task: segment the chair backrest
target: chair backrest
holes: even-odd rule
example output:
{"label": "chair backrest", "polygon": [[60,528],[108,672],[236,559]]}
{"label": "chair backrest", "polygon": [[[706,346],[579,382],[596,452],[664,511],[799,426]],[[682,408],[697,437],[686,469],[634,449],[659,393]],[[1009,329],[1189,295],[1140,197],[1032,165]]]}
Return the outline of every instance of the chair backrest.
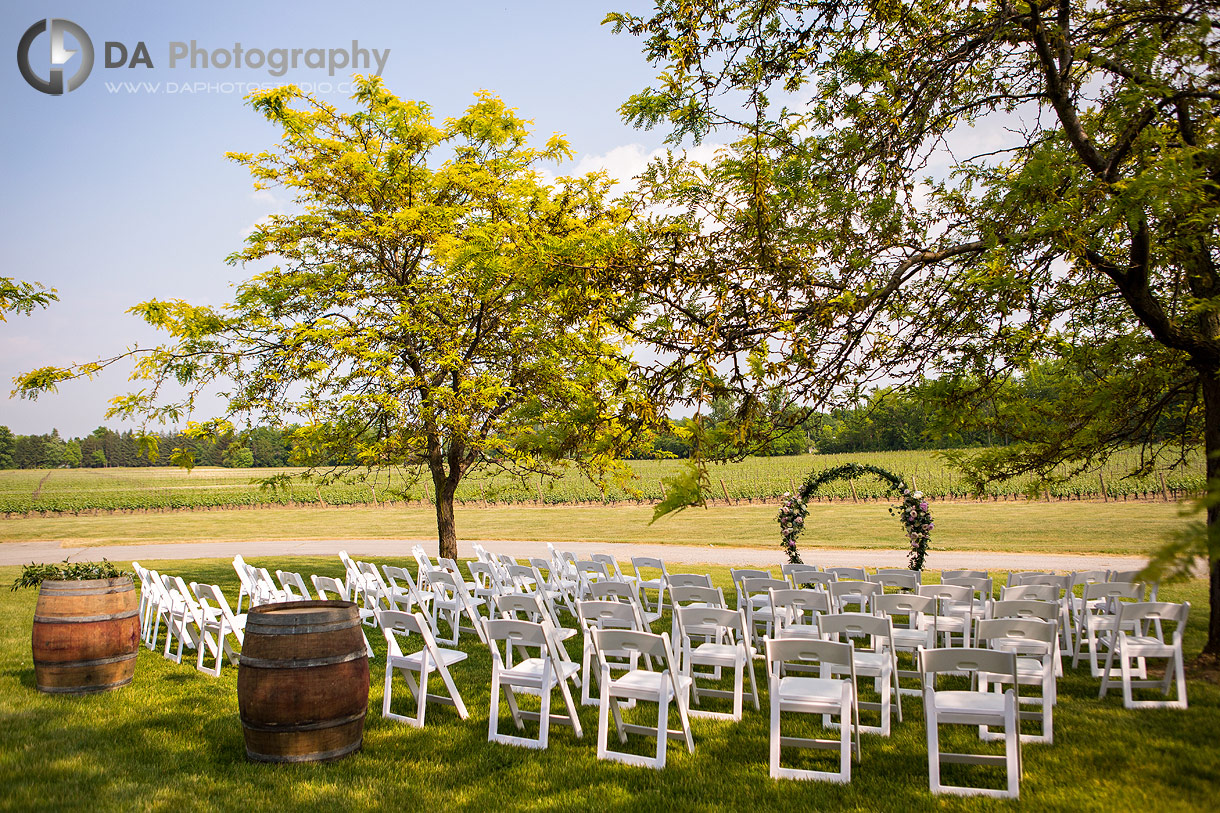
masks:
{"label": "chair backrest", "polygon": [[685,573],[673,573],[668,576],[669,585],[671,588],[680,587],[712,587],[712,581],[710,576],[705,574]]}
{"label": "chair backrest", "polygon": [[631,558],[632,567],[637,578],[643,580],[641,570],[645,568],[649,568],[661,571],[661,578],[666,581],[668,576],[664,562],[660,558],[652,557],[637,556]]}
{"label": "chair backrest", "polygon": [[1108,570],[1095,569],[1093,570],[1073,571],[1070,575],[1070,581],[1072,587],[1102,582],[1106,581],[1109,574]]}
{"label": "chair backrest", "polygon": [[525,620],[538,621],[549,617],[537,594],[514,593],[498,595],[494,599],[495,607],[503,618],[520,618],[524,616]]}
{"label": "chair backrest", "polygon": [[327,592],[337,594],[339,600],[350,601],[350,594],[346,585],[343,581],[333,577],[321,576],[315,574],[311,576],[319,600],[336,600],[331,596],[327,595]]}
{"label": "chair backrest", "polygon": [[1003,617],[978,621],[975,639],[979,644],[988,645],[992,648],[1025,652],[1036,650],[1038,654],[1054,655],[1058,650],[1057,638],[1058,634],[1056,623],[1052,620],[1022,617],[1018,618]]}
{"label": "chair backrest", "polygon": [[748,597],[759,595],[767,595],[773,589],[787,589],[791,586],[787,580],[768,577],[749,577],[741,579],[739,588],[743,596]]}
{"label": "chair backrest", "polygon": [[230,606],[218,585],[192,583],[192,589],[201,606],[205,618],[210,615],[209,610],[214,609],[224,619],[227,630],[234,634],[239,643],[244,641],[244,629],[234,615]]}
{"label": "chair backrest", "polygon": [[863,567],[843,566],[826,567],[824,572],[834,575],[837,580],[850,580],[863,581],[867,579],[867,572]]}
{"label": "chair backrest", "polygon": [[632,667],[638,669],[640,664],[655,671],[663,669],[669,671],[675,692],[680,692],[677,681],[678,673],[668,633],[657,634],[635,630],[621,629],[604,629],[594,627],[591,633],[599,664],[603,670],[613,666],[606,661],[606,657],[645,656]]}
{"label": "chair backrest", "polygon": [[681,607],[674,611],[684,647],[689,637],[688,630],[698,630],[698,635],[705,635],[705,631],[714,629],[718,642],[723,632],[731,635],[728,644],[743,643],[749,648],[749,637],[747,633],[743,610],[711,607]]}
{"label": "chair backrest", "polygon": [[591,560],[576,560],[575,566],[580,577],[585,583],[591,583],[594,581],[604,581],[609,579],[609,571],[604,563]]}
{"label": "chair backrest", "polygon": [[1123,603],[1120,608],[1119,628],[1123,630],[1129,629],[1136,625],[1142,626],[1148,622],[1172,623],[1176,624],[1173,634],[1174,644],[1180,646],[1191,604],[1187,602],[1181,604],[1155,601]]}
{"label": "chair backrest", "polygon": [[770,598],[773,615],[780,627],[801,626],[816,627],[816,616],[831,612],[829,596],[826,592],[804,588],[770,589]]}
{"label": "chair backrest", "polygon": [[727,607],[722,591],[719,587],[703,586],[670,586],[671,601],[675,606],[681,606],[690,603],[701,603],[709,606],[722,607]]}
{"label": "chair backrest", "polygon": [[506,648],[518,649],[522,648],[539,650],[538,657],[549,657],[551,654],[548,630],[549,622],[534,622],[523,620],[502,618],[487,620],[485,627],[489,646],[495,659],[503,662],[497,643],[504,641]]}
{"label": "chair backrest", "polygon": [[942,584],[949,585],[959,585],[969,587],[976,597],[984,600],[992,598],[993,593],[993,582],[991,578],[985,576],[981,577],[975,576],[954,576],[952,577],[942,577]]}
{"label": "chair backrest", "polygon": [[1024,584],[1012,586],[1001,586],[1000,600],[1017,600],[1030,599],[1042,601],[1052,601],[1057,602],[1059,597],[1059,590],[1056,586],[1048,584]]}
{"label": "chair backrest", "polygon": [[608,578],[623,581],[623,575],[615,558],[611,554],[598,553],[590,554],[590,560],[596,562],[600,563],[604,566]]}
{"label": "chair backrest", "polygon": [[781,566],[782,577],[786,579],[793,588],[800,588],[808,584],[816,584],[809,574],[816,574],[824,577],[825,575],[818,566],[801,563],[788,563]]}
{"label": "chair backrest", "polygon": [[862,596],[869,600],[876,596],[883,594],[885,586],[877,582],[848,580],[846,581],[837,581],[829,585],[829,593],[832,603],[836,605],[844,596],[853,595]]}
{"label": "chair backrest", "polygon": [[409,595],[418,603],[420,599],[417,583],[406,568],[388,565],[383,565],[383,571],[392,592]]}
{"label": "chair backrest", "polygon": [[1020,585],[1052,585],[1059,593],[1059,598],[1071,593],[1072,587],[1072,574],[1066,574],[1060,575],[1054,574],[1026,574],[1021,580]]}
{"label": "chair backrest", "polygon": [[1007,576],[1006,585],[1010,587],[1019,586],[1034,583],[1028,580],[1040,576],[1051,576],[1056,575],[1051,571],[1010,571]]}
{"label": "chair backrest", "polygon": [[290,600],[311,600],[312,596],[306,586],[303,578],[300,573],[296,572],[277,570],[276,577]]}
{"label": "chair backrest", "polygon": [[[765,642],[768,671],[771,675],[782,676],[786,664],[801,665],[806,670],[811,666],[831,667],[837,666],[849,669],[851,682],[855,685],[854,647],[853,643],[807,638],[791,638],[773,639],[767,638]],[[772,702],[777,702],[777,698],[772,698]]]}
{"label": "chair backrest", "polygon": [[611,581],[596,582],[590,586],[590,597],[595,600],[614,600],[629,603],[634,603],[634,594],[630,585],[623,582]]}
{"label": "chair backrest", "polygon": [[937,598],[915,594],[899,593],[876,595],[872,600],[872,609],[875,614],[891,617],[891,623],[894,616],[906,616],[908,621],[907,627],[912,628],[917,626],[923,615],[936,616]]}
{"label": "chair backrest", "polygon": [[1118,582],[1129,582],[1134,583],[1139,581],[1139,577],[1143,569],[1135,569],[1131,570],[1112,570],[1107,573],[1107,581]]}
{"label": "chair backrest", "polygon": [[884,647],[892,647],[893,637],[893,627],[889,616],[850,612],[817,616],[817,625],[822,637],[838,641],[841,634],[858,642],[861,637],[868,636],[870,640],[870,648],[877,651]]}
{"label": "chair backrest", "polygon": [[531,565],[514,564],[506,567],[507,574],[516,590],[522,592],[531,592],[545,586],[545,581],[539,572]]}
{"label": "chair backrest", "polygon": [[921,583],[919,573],[907,570],[895,572],[879,572],[868,575],[868,580],[880,584],[884,587],[894,588],[900,590],[915,591]]}
{"label": "chair backrest", "polygon": [[1002,599],[992,603],[990,614],[991,618],[1032,618],[1047,621],[1056,621],[1059,617],[1061,609],[1058,602],[1035,599]]}
{"label": "chair backrest", "polygon": [[956,579],[967,578],[984,579],[989,578],[988,572],[983,570],[961,569],[950,569],[941,571],[942,584],[947,579]]}
{"label": "chair backrest", "polygon": [[742,582],[745,579],[752,579],[763,578],[768,579],[773,578],[773,574],[768,570],[764,570],[753,568],[735,568],[730,570],[731,575],[737,594],[737,598],[739,605],[743,601]]}
{"label": "chair backrest", "polygon": [[970,647],[923,648],[919,653],[919,663],[925,688],[935,690],[936,675],[943,673],[968,673],[987,672],[1008,676],[1008,682],[1015,694],[1019,692],[1018,684],[1017,656],[1016,652]]}
{"label": "chair backrest", "polygon": [[482,560],[473,560],[466,563],[472,579],[479,588],[499,592],[501,588],[495,568],[489,562]]}
{"label": "chair backrest", "polygon": [[380,613],[380,621],[390,656],[400,656],[404,655],[400,642],[400,637],[414,634],[420,636],[424,645],[423,649],[427,651],[432,658],[437,658],[438,647],[426,618],[419,612],[410,613],[399,611],[387,610]]}
{"label": "chair backrest", "polygon": [[1143,585],[1129,582],[1100,582],[1098,583],[1088,583],[1083,586],[1082,600],[1087,603],[1096,601],[1100,599],[1109,599],[1116,602],[1123,599],[1135,601],[1141,601],[1144,594]]}
{"label": "chair backrest", "polygon": [[632,605],[618,601],[596,600],[582,600],[577,602],[578,616],[582,629],[625,629],[642,630],[640,619]]}
{"label": "chair backrest", "polygon": [[970,602],[972,595],[972,589],[964,585],[940,584],[921,584],[918,589],[918,594],[933,597],[939,600],[959,603]]}

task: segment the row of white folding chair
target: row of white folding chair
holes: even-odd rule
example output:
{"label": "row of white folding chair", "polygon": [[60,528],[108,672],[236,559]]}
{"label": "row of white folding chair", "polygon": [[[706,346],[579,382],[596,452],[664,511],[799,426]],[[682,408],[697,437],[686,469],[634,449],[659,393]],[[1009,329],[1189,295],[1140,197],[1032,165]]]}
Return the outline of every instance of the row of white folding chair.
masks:
{"label": "row of white folding chair", "polygon": [[[144,643],[151,649],[155,649],[162,617],[167,624],[163,656],[180,664],[185,648],[197,651],[196,669],[216,676],[220,673],[223,657],[227,655],[233,664],[237,664],[237,653],[229,642],[230,635],[240,645],[243,639],[245,616],[233,614],[218,585],[187,584],[181,577],[158,573],[133,562],[133,567],[141,581],[142,626]],[[211,668],[204,667],[205,657],[210,654],[215,660]]]}
{"label": "row of white folding chair", "polygon": [[248,606],[252,607],[263,604],[290,600],[286,592],[273,581],[268,571],[264,568],[257,568],[245,562],[244,558],[239,554],[233,558],[233,567],[239,579],[240,588],[237,602],[236,613],[241,614],[243,600],[248,598]]}

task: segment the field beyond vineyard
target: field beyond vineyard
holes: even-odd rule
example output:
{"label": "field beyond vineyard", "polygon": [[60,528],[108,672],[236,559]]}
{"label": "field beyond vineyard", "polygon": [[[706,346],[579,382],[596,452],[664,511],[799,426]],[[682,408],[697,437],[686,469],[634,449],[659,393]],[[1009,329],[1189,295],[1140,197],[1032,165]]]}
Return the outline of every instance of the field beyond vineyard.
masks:
{"label": "field beyond vineyard", "polygon": [[[192,471],[161,467],[0,471],[0,512],[11,514],[42,512],[55,514],[113,510],[221,508],[266,505],[358,505],[430,500],[426,485],[401,472],[378,472],[362,481],[327,484],[297,483],[276,491],[263,490],[254,481],[280,472],[299,473],[302,469],[248,469],[198,468]],[[772,500],[797,487],[810,472],[850,462],[870,463],[900,474],[934,499],[953,499],[973,496],[968,484],[933,451],[897,452],[757,458],[711,467],[711,497],[720,500],[751,502]],[[471,476],[458,489],[457,502],[476,505],[626,503],[662,499],[662,479],[677,472],[683,461],[631,461],[636,477],[627,487],[611,484],[602,489],[574,470],[556,480],[512,478],[502,473]],[[1101,499],[1103,483],[1108,499],[1178,497],[1203,490],[1205,479],[1201,455],[1195,455],[1186,467],[1160,470],[1145,478],[1127,477],[1137,458],[1136,451],[1113,458],[1107,466],[1050,486],[1043,498],[1054,500]],[[884,484],[872,477],[852,482],[843,481],[826,486],[818,495],[827,499],[868,498],[885,496]],[[984,496],[997,499],[1028,494],[1033,480],[1025,478],[988,486]]]}

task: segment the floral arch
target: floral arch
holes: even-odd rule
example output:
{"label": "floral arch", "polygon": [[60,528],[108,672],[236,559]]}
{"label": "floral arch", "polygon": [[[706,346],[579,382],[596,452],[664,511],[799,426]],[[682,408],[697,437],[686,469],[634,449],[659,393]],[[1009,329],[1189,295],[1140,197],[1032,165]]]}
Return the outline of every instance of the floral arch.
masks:
{"label": "floral arch", "polygon": [[873,465],[849,463],[829,469],[811,473],[795,495],[786,493],[777,519],[781,530],[781,544],[792,563],[802,563],[795,541],[805,529],[805,520],[808,514],[808,502],[820,486],[838,480],[854,478],[869,474],[875,475],[889,485],[889,490],[902,498],[902,505],[890,506],[889,511],[901,520],[911,546],[908,555],[909,569],[922,571],[929,546],[930,533],[934,526],[928,504],[923,498],[922,492],[912,491],[898,475]]}

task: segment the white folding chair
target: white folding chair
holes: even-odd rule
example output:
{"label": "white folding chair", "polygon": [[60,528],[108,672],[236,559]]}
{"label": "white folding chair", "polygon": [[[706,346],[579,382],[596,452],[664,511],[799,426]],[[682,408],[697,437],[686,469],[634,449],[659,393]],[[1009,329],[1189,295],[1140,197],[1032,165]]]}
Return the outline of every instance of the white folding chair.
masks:
{"label": "white folding chair", "polygon": [[616,559],[611,554],[598,553],[590,554],[590,560],[596,562],[601,563],[606,569],[607,575],[609,579],[630,584],[634,587],[638,586],[636,576],[630,575],[624,575]]}
{"label": "white folding chair", "polygon": [[[550,723],[558,722],[571,726],[579,739],[583,736],[575,705],[567,684],[576,677],[579,667],[559,654],[562,647],[549,620],[544,619],[539,623],[513,619],[489,619],[485,626],[493,663],[488,737],[489,741],[545,750],[548,744]],[[502,690],[518,731],[524,731],[524,719],[539,722],[538,738],[501,734],[498,729],[500,695]],[[518,693],[538,694],[541,700],[540,712],[521,710],[517,698]],[[555,688],[559,688],[568,715],[555,714],[551,709],[552,694]],[[531,650],[537,650],[537,655],[528,655]],[[503,655],[500,650],[501,642],[504,647]]]}
{"label": "white folding chair", "polygon": [[300,573],[281,570],[276,570],[276,577],[284,591],[289,601],[312,600],[312,596],[307,588],[304,580]]}
{"label": "white folding chair", "polygon": [[[1187,708],[1187,690],[1184,673],[1182,638],[1190,608],[1190,603],[1138,602],[1121,605],[1118,623],[1117,644],[1110,648],[1103,673],[1099,696],[1104,698],[1110,686],[1116,681],[1113,677],[1114,661],[1117,656],[1125,708]],[[1141,666],[1149,658],[1167,659],[1163,680],[1136,679],[1146,677],[1145,670],[1133,668],[1133,660]],[[1133,689],[1159,688],[1167,698],[1176,683],[1176,698],[1172,700],[1134,700]],[[1163,624],[1175,624],[1169,643],[1163,639]]]}
{"label": "white folding chair", "polygon": [[[924,674],[924,703],[927,732],[930,789],[932,793],[949,793],[961,795],[981,795],[999,798],[1018,798],[1022,767],[1019,731],[1017,654],[1010,652],[964,647],[926,649],[920,653],[921,668]],[[940,748],[940,725],[957,724],[979,727],[1000,725],[1004,730],[1005,751],[1003,755],[943,752]],[[943,763],[1006,766],[1006,789],[947,785],[941,783],[941,767]],[[971,689],[937,690],[936,685],[938,673],[966,673],[974,679],[978,672],[1007,676],[1012,687],[1001,693]]]}
{"label": "white folding chair", "polygon": [[[1113,646],[1121,629],[1120,622],[1120,608],[1122,603],[1142,602],[1144,591],[1143,585],[1123,582],[1094,582],[1083,585],[1082,595],[1078,603],[1076,650],[1073,656],[1073,668],[1077,667],[1081,658],[1087,654],[1091,676],[1100,677],[1102,673],[1099,656],[1103,649],[1108,649]],[[1142,669],[1138,677],[1146,677]]]}
{"label": "white folding chair", "polygon": [[382,568],[388,588],[386,598],[393,610],[411,613],[417,608],[426,609],[432,597],[431,593],[421,593],[414,579],[406,568],[383,564]]}
{"label": "white folding chair", "polygon": [[824,569],[825,572],[835,577],[836,580],[864,581],[867,580],[868,574],[865,568],[852,566],[831,566]]}
{"label": "white folding chair", "polygon": [[828,587],[832,613],[841,613],[852,612],[849,608],[856,607],[856,612],[867,613],[872,612],[871,602],[873,598],[884,593],[884,586],[881,582],[845,580],[833,582]]}
{"label": "white folding chair", "polygon": [[[770,686],[769,775],[774,779],[813,779],[844,783],[850,782],[852,761],[861,757],[853,648],[851,643],[804,638],[769,639],[765,642]],[[838,740],[782,736],[781,722],[784,711],[838,717],[840,733]],[[840,753],[840,768],[837,772],[782,767],[781,750],[783,746],[805,748],[838,749]],[[818,677],[791,675],[786,673],[799,670],[804,673],[817,669]],[[846,673],[847,677],[833,677],[836,672]]]}
{"label": "white folding chair", "polygon": [[[684,675],[691,678],[691,692],[694,705],[699,705],[701,696],[727,698],[732,700],[732,713],[726,713],[691,708],[690,716],[739,721],[742,716],[744,685],[743,676],[748,673],[751,699],[755,710],[759,709],[758,697],[753,668],[754,652],[749,640],[744,611],[721,608],[693,607],[680,607],[674,610],[680,632],[680,667]],[[694,671],[693,666],[713,667],[717,673],[723,669],[734,669],[734,686],[731,691],[717,688],[700,687],[696,678],[705,675]],[[714,629],[716,640],[695,643],[686,631],[688,626],[701,630]]]}
{"label": "white folding chair", "polygon": [[937,609],[934,617],[938,640],[948,646],[953,646],[953,635],[958,635],[958,646],[969,647],[972,628],[970,605],[972,598],[972,592],[969,587],[957,585],[933,584],[920,584],[917,594],[937,599]]}
{"label": "white folding chair", "polygon": [[821,637],[817,626],[817,617],[831,611],[829,594],[823,591],[805,588],[770,589],[770,603],[775,625],[774,638],[797,637]]}
{"label": "white folding chair", "polygon": [[[438,641],[456,645],[462,631],[474,632],[482,643],[486,643],[485,632],[483,628],[484,620],[477,609],[486,603],[472,596],[469,592],[465,581],[446,570],[438,569],[429,573],[429,582],[433,592],[431,606],[433,630]],[[451,636],[447,638],[439,634],[439,625],[442,620],[450,625]],[[470,626],[462,626],[462,618],[469,619]]]}
{"label": "white folding chair", "polygon": [[[1055,666],[1059,659],[1057,639],[1057,620],[1000,617],[979,621],[975,640],[980,646],[1017,654],[1017,680],[1024,686],[1035,686],[1041,688],[1039,697],[1020,693],[1019,704],[1036,706],[1036,711],[1019,711],[1017,719],[1039,721],[1041,730],[1038,734],[1020,734],[1023,742],[1053,744],[1053,708],[1057,701],[1057,688]],[[1007,684],[1011,675],[981,671],[978,675],[979,691],[988,691],[993,684],[998,692]],[[998,735],[989,734],[986,726],[981,726],[980,739],[998,739]]]}
{"label": "white folding chair", "polygon": [[869,574],[867,580],[880,584],[885,588],[890,588],[897,592],[915,593],[922,582],[919,573],[905,569],[879,569],[873,574]]}
{"label": "white folding chair", "polygon": [[[614,760],[628,764],[661,769],[666,764],[667,740],[671,737],[684,740],[689,752],[694,753],[694,744],[689,718],[691,678],[681,674],[673,654],[668,634],[594,628],[591,633],[599,667],[600,700],[599,705],[598,758]],[[637,733],[655,737],[657,742],[656,755],[652,758],[608,749],[609,719],[612,714],[620,742],[626,745],[628,733]],[[622,700],[657,703],[656,727],[624,722],[622,712]],[[630,658],[636,665],[617,677],[612,677],[611,658]],[[670,704],[678,706],[680,729],[668,729]]]}
{"label": "white folding chair", "polygon": [[[577,602],[578,617],[583,636],[581,675],[582,705],[597,705],[598,701],[591,694],[592,679],[596,657],[592,634],[593,629],[623,629],[639,631],[646,631],[638,614],[632,606],[624,602],[613,600],[600,600],[586,599]],[[624,664],[612,663],[615,668],[635,668],[634,655],[631,660]]]}
{"label": "white folding chair", "polygon": [[[448,668],[468,658],[464,651],[440,648],[432,635],[430,625],[423,614],[388,610],[381,613],[381,627],[387,643],[387,656],[382,711],[383,717],[408,723],[416,727],[424,727],[427,702],[434,702],[453,706],[461,719],[467,719],[468,712]],[[392,712],[393,675],[396,670],[404,677],[417,706],[416,714],[412,717]],[[427,688],[432,671],[438,672],[449,695],[430,694]],[[417,651],[406,653],[402,647],[402,640],[409,635],[418,635],[422,645]],[[415,675],[419,676],[417,684]]]}
{"label": "white folding chair", "polygon": [[781,576],[788,581],[793,590],[814,586],[813,580],[820,576],[826,576],[818,566],[801,563],[788,563],[781,566]]}
{"label": "white folding chair", "polygon": [[[638,557],[631,557],[632,565],[636,581],[636,586],[641,604],[646,620],[650,623],[659,619],[665,608],[665,595],[668,585],[668,574],[664,563],[661,559],[653,557]],[[660,571],[656,577],[646,577],[644,569],[649,569]],[[649,595],[649,591],[655,591],[656,596],[654,601]]]}
{"label": "white folding chair", "polygon": [[[922,688],[903,687],[902,679],[922,679],[922,674],[918,668],[918,653],[924,649],[936,647],[936,598],[907,593],[877,595],[873,600],[873,613],[890,618],[896,664],[895,681],[899,695],[922,695]],[[898,653],[911,653],[914,669],[901,669],[898,660]],[[900,625],[895,619],[905,618],[905,623]]]}
{"label": "white folding chair", "polygon": [[[879,702],[867,702],[859,700],[859,688],[857,683],[857,723],[861,732],[890,736],[891,719],[896,711],[899,723],[904,719],[897,682],[897,664],[892,623],[888,616],[859,613],[823,614],[817,618],[818,628],[824,638],[835,641],[850,640],[853,644],[853,676],[873,678],[876,690],[880,697]],[[880,712],[879,726],[864,725],[858,716],[860,709]]]}
{"label": "white folding chair", "polygon": [[[756,647],[761,646],[761,641],[765,638],[774,636],[775,622],[773,614],[770,595],[771,591],[789,589],[790,585],[787,580],[768,577],[743,577],[738,584],[739,594],[745,599],[738,604],[738,608],[744,610],[752,645]],[[761,650],[757,657],[763,657]]]}
{"label": "white folding chair", "polygon": [[[246,615],[234,615],[219,587],[215,585],[192,583],[190,587],[201,606],[203,625],[200,633],[206,645],[197,647],[197,670],[219,677],[226,654],[233,666],[239,665],[239,656],[227,640],[231,636],[239,646],[244,642],[244,630]],[[205,651],[214,652],[214,665],[212,669],[204,668]]]}
{"label": "white folding chair", "polygon": [[[181,577],[174,577],[161,573],[161,579],[168,597],[167,634],[163,653],[163,657],[181,663],[185,646],[193,650],[201,644],[199,633],[201,609]],[[176,650],[171,654],[174,638],[178,642]]]}
{"label": "white folding chair", "polygon": [[[315,574],[310,577],[314,585],[318,600],[325,601],[332,600],[351,601],[346,583],[333,577],[322,576]],[[366,633],[362,630],[367,654],[370,659],[374,658],[374,653]],[[374,611],[364,608],[357,607],[358,612],[363,618],[365,613],[373,613]]]}

